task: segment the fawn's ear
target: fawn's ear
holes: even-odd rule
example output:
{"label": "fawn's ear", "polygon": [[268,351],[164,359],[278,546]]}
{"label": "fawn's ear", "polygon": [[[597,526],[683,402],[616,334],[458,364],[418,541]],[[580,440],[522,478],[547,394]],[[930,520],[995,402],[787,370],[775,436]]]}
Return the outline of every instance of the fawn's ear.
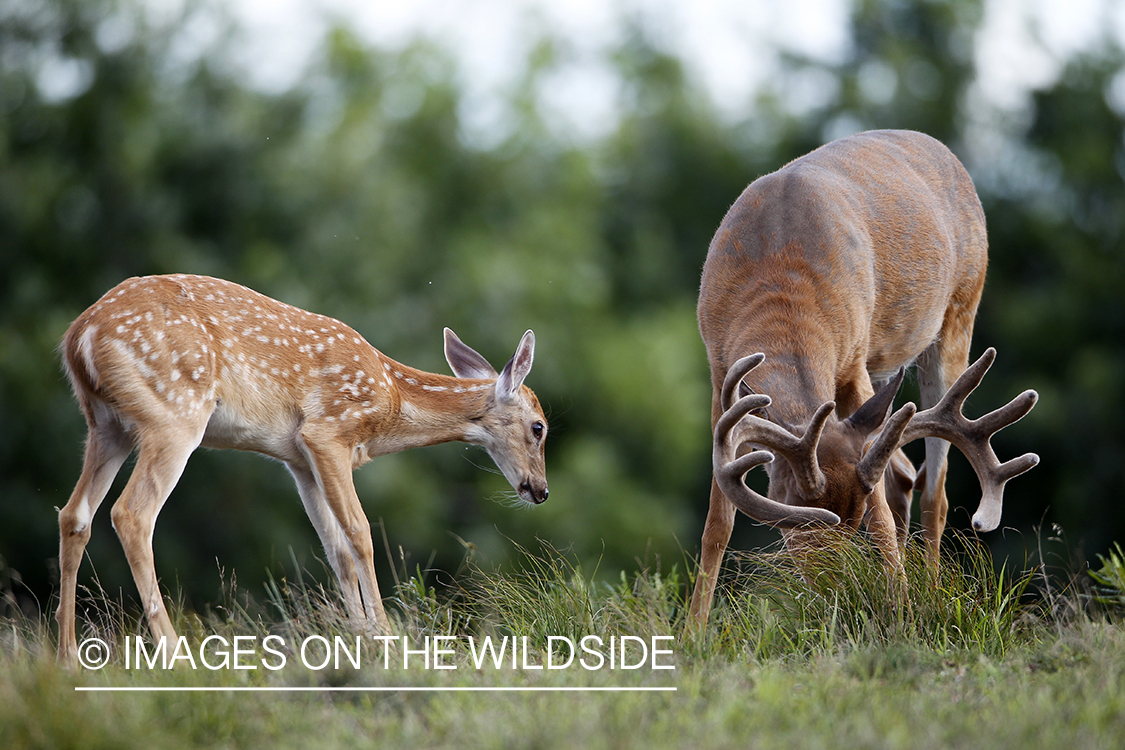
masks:
{"label": "fawn's ear", "polygon": [[497,397],[502,400],[507,400],[513,398],[520,388],[531,369],[534,357],[535,337],[533,331],[528,330],[522,338],[513,357],[506,365],[497,380],[496,387]]}
{"label": "fawn's ear", "polygon": [[499,377],[497,373],[484,357],[461,341],[457,335],[449,328],[444,328],[444,350],[447,361],[455,376],[459,378],[476,379],[487,379]]}

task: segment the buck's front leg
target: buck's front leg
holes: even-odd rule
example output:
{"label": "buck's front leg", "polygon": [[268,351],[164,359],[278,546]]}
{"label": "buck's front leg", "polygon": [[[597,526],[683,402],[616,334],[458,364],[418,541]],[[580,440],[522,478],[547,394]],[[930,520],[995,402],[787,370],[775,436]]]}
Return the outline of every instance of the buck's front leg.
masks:
{"label": "buck's front leg", "polygon": [[[300,435],[301,447],[306,456],[316,484],[323,493],[324,499],[344,538],[350,551],[363,601],[363,613],[379,632],[387,633],[389,629],[389,622],[381,601],[373,559],[374,550],[370,524],[360,504],[352,478],[351,449],[339,442],[331,431],[312,424],[302,429]],[[347,582],[341,580],[346,603],[348,599]],[[349,611],[355,605],[349,604]]]}
{"label": "buck's front leg", "polygon": [[866,528],[882,554],[888,579],[888,588],[895,603],[900,607],[909,607],[908,586],[902,551],[899,545],[899,538],[896,532],[896,518],[888,503],[883,481],[879,482],[868,498],[867,514],[865,518]]}
{"label": "buck's front leg", "polygon": [[701,557],[692,599],[688,627],[700,630],[706,626],[724,554],[732,533],[736,512],[736,508],[725,496],[714,479],[710,497],[710,503],[701,543]]}
{"label": "buck's front leg", "polygon": [[884,483],[888,505],[894,518],[898,534],[898,542],[900,549],[905,549],[909,533],[913,493],[917,474],[913,464],[901,449],[894,451],[884,473]]}
{"label": "buck's front leg", "polygon": [[868,499],[867,513],[865,518],[867,529],[883,556],[888,570],[893,570],[904,578],[904,570],[899,548],[896,522],[893,514],[888,504],[883,482],[878,482]]}

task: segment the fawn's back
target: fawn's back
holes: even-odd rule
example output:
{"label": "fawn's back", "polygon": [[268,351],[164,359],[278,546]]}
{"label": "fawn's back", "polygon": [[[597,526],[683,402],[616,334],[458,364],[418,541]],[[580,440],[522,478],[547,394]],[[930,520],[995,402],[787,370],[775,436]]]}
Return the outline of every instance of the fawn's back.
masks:
{"label": "fawn's back", "polygon": [[370,434],[398,408],[392,377],[405,378],[404,368],[372,348],[356,331],[339,321],[285,304],[232,282],[205,277],[163,276],[129,279],[113,289],[74,322],[64,338],[65,361],[84,409],[98,408],[97,401],[108,407],[129,431],[143,430],[153,419],[193,421],[208,418],[202,446],[254,450],[285,460],[291,459],[292,441],[285,437],[309,417],[338,423],[345,434],[351,422],[359,434]]}

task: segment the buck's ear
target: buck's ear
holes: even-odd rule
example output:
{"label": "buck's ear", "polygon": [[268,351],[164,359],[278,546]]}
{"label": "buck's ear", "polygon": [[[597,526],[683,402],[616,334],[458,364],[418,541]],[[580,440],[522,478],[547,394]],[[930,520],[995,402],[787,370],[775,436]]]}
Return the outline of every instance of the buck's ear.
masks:
{"label": "buck's ear", "polygon": [[455,376],[459,378],[478,379],[486,379],[495,378],[499,375],[483,356],[462,342],[456,334],[449,328],[444,328],[444,350],[446,359]]}
{"label": "buck's ear", "polygon": [[870,434],[880,427],[886,419],[904,379],[905,368],[900,367],[898,373],[883,387],[849,417],[845,420],[852,426],[866,434]]}
{"label": "buck's ear", "polygon": [[[754,394],[749,385],[748,386],[744,380],[739,382],[738,391],[738,395],[740,399]],[[750,410],[747,414],[766,418],[766,406]]]}
{"label": "buck's ear", "polygon": [[499,376],[496,385],[496,393],[498,398],[502,400],[511,399],[518,391],[531,369],[533,363],[535,343],[534,331],[528,330],[522,338],[513,357],[507,364]]}

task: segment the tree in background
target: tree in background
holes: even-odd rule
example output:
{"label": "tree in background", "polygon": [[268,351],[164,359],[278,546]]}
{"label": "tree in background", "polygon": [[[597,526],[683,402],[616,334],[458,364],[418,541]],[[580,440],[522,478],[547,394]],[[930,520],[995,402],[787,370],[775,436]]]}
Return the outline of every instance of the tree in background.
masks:
{"label": "tree in background", "polygon": [[[369,518],[383,520],[394,567],[419,563],[453,571],[467,553],[488,564],[504,561],[514,542],[533,548],[538,537],[612,571],[656,553],[669,562],[694,557],[709,485],[709,383],[694,315],[699,272],[712,232],[746,183],[831,138],[870,127],[910,127],[932,133],[961,154],[977,181],[989,220],[992,264],[976,333],[977,350],[996,344],[1001,356],[975,404],[997,403],[1028,386],[1040,390],[1042,402],[1023,423],[995,439],[1000,454],[1040,451],[1044,463],[1007,493],[1006,522],[1028,532],[1040,521],[1058,522],[1094,552],[1125,536],[1121,506],[1123,266],[1121,239],[1124,94],[1121,51],[1111,44],[1071,62],[1059,80],[1034,96],[1032,118],[1017,124],[984,124],[996,139],[980,141],[972,45],[982,15],[979,2],[858,2],[853,15],[851,53],[836,64],[787,57],[780,79],[747,102],[744,122],[722,117],[676,57],[662,48],[640,18],[624,20],[629,33],[605,61],[621,80],[620,119],[608,135],[580,143],[556,131],[536,94],[566,57],[565,44],[544,34],[511,98],[511,133],[485,146],[465,137],[461,73],[445,51],[420,41],[394,52],[369,48],[345,28],[333,28],[302,83],[281,94],[262,93],[240,83],[230,55],[238,30],[229,25],[201,54],[184,55],[184,38],[201,17],[222,18],[215,6],[189,3],[179,21],[159,24],[129,0],[46,0],[0,8],[0,422],[0,553],[46,609],[57,541],[56,513],[79,474],[83,424],[61,374],[55,347],[70,320],[126,275],[174,272],[211,273],[349,323],[392,358],[442,371],[441,328],[448,325],[493,361],[503,362],[525,328],[535,328],[540,346],[530,381],[549,411],[551,502],[526,513],[489,501],[506,487],[482,454],[455,444],[383,457],[355,475]],[[203,601],[218,598],[218,565],[238,570],[244,584],[286,570],[291,546],[300,564],[320,573],[316,538],[284,471],[257,456],[202,452],[192,458],[156,529],[156,561]],[[89,550],[103,587],[133,591],[127,568],[103,509]],[[955,458],[949,485],[954,525],[963,526],[979,495],[971,470]],[[817,94],[798,109],[790,99],[795,87]],[[982,153],[980,142],[1003,144],[1002,154]],[[127,466],[106,502],[120,492]]]}

